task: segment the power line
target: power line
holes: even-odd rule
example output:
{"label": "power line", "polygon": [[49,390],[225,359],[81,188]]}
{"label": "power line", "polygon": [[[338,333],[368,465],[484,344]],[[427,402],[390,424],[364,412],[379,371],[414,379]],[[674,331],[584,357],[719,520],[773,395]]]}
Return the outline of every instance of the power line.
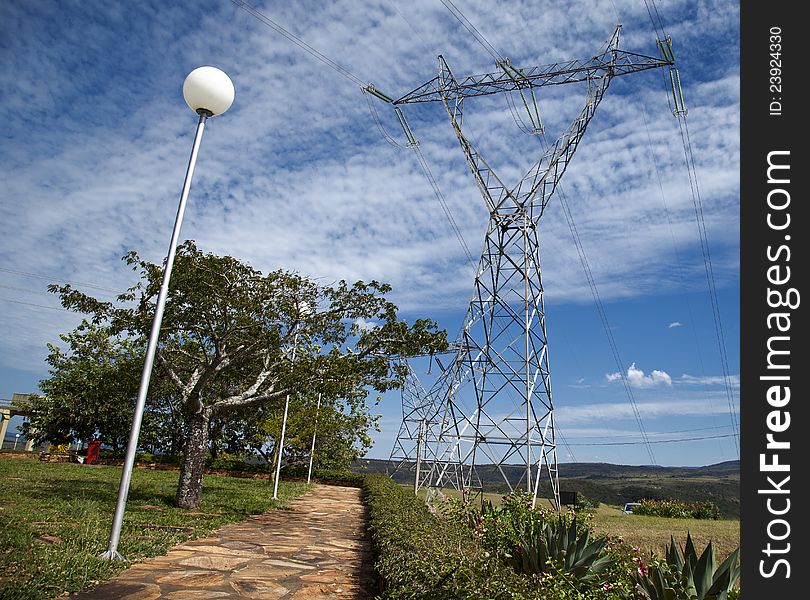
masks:
{"label": "power line", "polygon": [[68,309],[60,307],[56,307],[43,305],[2,297],[0,297],[0,301],[14,303],[27,306],[67,312],[73,312]]}
{"label": "power line", "polygon": [[62,281],[69,284],[76,285],[88,288],[115,293],[119,293],[120,290],[111,289],[94,284],[80,282],[62,279],[61,277],[54,276],[50,276],[34,273],[2,267],[0,267],[0,271],[17,275],[45,280],[52,282],[55,281]]}
{"label": "power line", "polygon": [[423,155],[419,147],[415,145],[414,149],[421,167],[433,190],[435,195],[441,206],[465,254],[473,269],[476,269],[476,264],[463,236],[442,193],[429,168],[428,164]]}
{"label": "power line", "polygon": [[0,283],[0,288],[21,292],[32,294],[38,294],[42,293],[50,295],[50,293],[46,289],[42,289],[36,290],[28,288],[23,288],[1,284]]}
{"label": "power line", "polygon": [[[682,97],[678,106],[678,95],[680,95],[680,82],[676,71],[670,70],[670,82],[673,87],[674,108],[667,95],[669,105],[678,120],[679,130],[682,142],[692,198],[700,239],[715,329],[729,410],[733,425],[738,459],[740,454],[739,427],[733,393],[730,384],[730,376],[725,339],[717,294],[715,277],[710,253],[704,215],[697,174],[686,117],[687,113]],[[650,20],[658,36],[659,42],[669,41],[655,0],[644,0]],[[676,92],[676,81],[678,88]]]}
{"label": "power line", "polygon": [[[615,363],[638,426],[649,457],[652,464],[656,464],[654,454],[647,435],[639,409],[625,372],[624,366],[607,317],[594,277],[571,210],[560,183],[557,188],[559,194],[564,215],[577,250],[579,258],[601,322]],[[541,132],[541,139],[547,151],[549,146],[544,132]]]}
{"label": "power line", "polygon": [[[686,277],[685,268],[679,252],[676,241],[670,213],[667,203],[660,171],[653,148],[652,138],[647,118],[646,110],[642,102],[641,107],[641,114],[647,135],[647,143],[651,161],[653,165],[668,226],[674,254],[676,261],[678,265],[680,278],[685,283]],[[705,369],[697,336],[697,330],[691,305],[688,297],[684,298],[694,339],[698,363],[702,372],[705,373]],[[722,444],[718,444],[722,456],[723,452]],[[709,397],[710,406],[714,405],[711,397]],[[714,423],[714,414],[712,414],[712,420]]]}
{"label": "power line", "polygon": [[633,393],[626,376],[622,360],[608,321],[606,313],[583,246],[571,211],[562,189],[558,188],[565,217],[573,239],[592,295],[609,344],[610,349],[618,369],[625,392],[629,400],[645,446],[652,464],[656,464],[653,452]]}
{"label": "power line", "polygon": [[730,375],[724,333],[720,311],[713,266],[710,253],[707,233],[695,162],[691,144],[686,116],[683,112],[676,112],[684,150],[684,154],[701,245],[716,336],[724,379],[725,388],[729,410],[735,430],[735,438],[738,456],[740,451],[739,428],[733,394],[730,384]]}
{"label": "power line", "polygon": [[450,0],[440,0],[447,9],[493,58],[497,62],[503,62],[504,58],[486,38],[469,20],[457,6]]}
{"label": "power line", "polygon": [[[347,69],[314,48],[248,3],[243,0],[231,0],[232,3],[280,34],[320,61],[357,85],[365,92],[369,86],[362,80]],[[418,145],[414,145],[420,166],[443,210],[470,264],[475,268],[475,262],[448,205],[425,160]],[[374,122],[383,138],[390,144],[399,148],[403,148],[384,128],[375,109],[366,94],[366,99]],[[462,14],[461,18],[467,19]]]}
{"label": "power line", "polygon": [[320,61],[360,87],[365,88],[367,84],[347,69],[323,54],[293,34],[248,3],[243,0],[231,0],[232,3],[277,32]]}
{"label": "power line", "polygon": [[[727,429],[733,427],[730,425],[723,425],[719,426],[714,426],[698,428],[694,428],[661,432],[657,432],[650,434],[654,436],[659,435],[668,435],[680,433],[693,433],[701,431],[719,431],[723,429]],[[606,435],[600,436],[596,435],[592,436],[579,436],[575,438],[579,440],[588,439],[606,439],[613,438],[632,437],[636,434],[627,433],[629,434],[611,435]]]}
{"label": "power line", "polygon": [[616,442],[594,443],[572,443],[571,446],[621,446],[647,444],[654,444],[675,443],[708,440],[723,438],[733,437],[736,435],[732,433],[733,434],[728,434],[713,436],[705,436],[686,438],[679,438],[663,440],[644,441],[640,442]]}

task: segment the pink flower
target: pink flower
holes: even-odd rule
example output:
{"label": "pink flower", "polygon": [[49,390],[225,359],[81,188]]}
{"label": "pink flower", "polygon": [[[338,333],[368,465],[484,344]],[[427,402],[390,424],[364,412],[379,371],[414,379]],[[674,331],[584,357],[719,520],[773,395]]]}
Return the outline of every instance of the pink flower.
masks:
{"label": "pink flower", "polygon": [[613,586],[609,582],[605,582],[601,587],[602,591],[607,592],[609,592],[613,590]]}

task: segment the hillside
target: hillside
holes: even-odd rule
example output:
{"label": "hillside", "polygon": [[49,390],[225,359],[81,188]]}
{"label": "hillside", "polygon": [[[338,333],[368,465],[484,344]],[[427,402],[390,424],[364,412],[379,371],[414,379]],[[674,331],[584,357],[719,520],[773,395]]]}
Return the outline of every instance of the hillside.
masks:
{"label": "hillside", "polygon": [[[560,489],[564,491],[576,491],[592,499],[607,504],[619,505],[644,498],[660,499],[673,498],[689,502],[711,500],[718,506],[723,516],[729,518],[739,518],[739,461],[729,461],[712,465],[697,467],[634,466],[603,463],[561,463],[559,467]],[[508,491],[495,467],[483,465],[478,468],[486,491],[503,492]],[[357,462],[354,466],[355,472],[384,473],[392,471],[393,465],[384,460],[370,459]],[[411,483],[413,479],[412,465],[404,465],[393,477],[398,483]],[[550,487],[541,484],[540,495],[550,495]],[[522,467],[514,466],[508,469],[522,469]]]}

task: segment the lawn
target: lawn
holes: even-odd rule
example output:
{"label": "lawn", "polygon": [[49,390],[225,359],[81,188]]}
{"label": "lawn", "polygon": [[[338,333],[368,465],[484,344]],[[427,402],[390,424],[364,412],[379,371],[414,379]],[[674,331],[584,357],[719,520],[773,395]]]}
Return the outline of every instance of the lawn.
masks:
{"label": "lawn", "polygon": [[[689,532],[699,553],[711,540],[719,561],[723,559],[740,545],[740,520],[725,519],[715,520],[681,519],[623,514],[619,508],[602,505],[597,509],[587,509],[593,516],[592,524],[597,534],[609,534],[616,537],[620,536],[629,543],[640,548],[645,555],[652,551],[660,556],[664,556],[666,544],[670,544],[670,535],[674,536],[677,544],[682,549]],[[499,505],[504,495],[493,493],[484,493],[483,498]],[[460,493],[453,489],[442,489],[443,493],[451,497],[460,498]],[[538,498],[538,505],[547,508],[553,507],[548,499]]]}
{"label": "lawn", "polygon": [[670,543],[670,534],[674,537],[680,549],[685,543],[687,532],[691,534],[697,550],[701,552],[710,540],[720,561],[740,545],[740,520],[721,519],[717,520],[668,518],[640,515],[625,515],[618,508],[602,505],[597,509],[589,511],[594,515],[592,524],[596,532],[620,536],[629,543],[640,548],[645,555],[652,551],[660,556],[664,556],[665,544]]}
{"label": "lawn", "polygon": [[[69,464],[42,463],[32,459],[0,458],[0,599],[13,598],[17,600],[54,597],[81,590],[108,579],[126,567],[126,563],[103,561],[96,557],[106,549],[121,472],[120,468]],[[305,493],[307,484],[282,482],[279,487],[279,500],[274,502],[268,481],[223,477],[209,475],[204,478],[201,506],[193,512],[172,507],[178,472],[134,470],[119,550],[130,562],[162,554],[170,547],[186,540],[200,537],[225,524],[240,521],[251,515],[282,507],[286,501]]]}

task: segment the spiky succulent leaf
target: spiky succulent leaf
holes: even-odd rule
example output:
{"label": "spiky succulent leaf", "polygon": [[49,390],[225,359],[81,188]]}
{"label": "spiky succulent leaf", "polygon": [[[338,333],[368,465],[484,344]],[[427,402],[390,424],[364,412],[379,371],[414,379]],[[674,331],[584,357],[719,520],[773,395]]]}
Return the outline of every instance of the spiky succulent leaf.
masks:
{"label": "spiky succulent leaf", "polygon": [[691,561],[685,560],[683,570],[680,579],[681,584],[690,598],[693,596],[697,597],[697,592],[694,580],[694,575]]}
{"label": "spiky succulent leaf", "polygon": [[698,559],[696,550],[690,533],[688,531],[686,543],[683,554],[684,554],[684,562],[690,564],[692,571],[694,571]]}
{"label": "spiky succulent leaf", "polygon": [[679,552],[675,541],[673,536],[671,534],[671,544],[666,547],[666,555],[667,563],[675,567],[679,573],[682,571],[684,562]]}
{"label": "spiky succulent leaf", "polygon": [[717,567],[711,587],[706,591],[706,597],[711,598],[716,596],[718,600],[722,600],[733,587],[739,576],[739,567],[738,563],[739,553],[739,548],[738,548]]}
{"label": "spiky succulent leaf", "polygon": [[694,582],[699,598],[704,598],[712,584],[716,566],[715,563],[714,549],[710,541],[700,557],[694,570]]}

